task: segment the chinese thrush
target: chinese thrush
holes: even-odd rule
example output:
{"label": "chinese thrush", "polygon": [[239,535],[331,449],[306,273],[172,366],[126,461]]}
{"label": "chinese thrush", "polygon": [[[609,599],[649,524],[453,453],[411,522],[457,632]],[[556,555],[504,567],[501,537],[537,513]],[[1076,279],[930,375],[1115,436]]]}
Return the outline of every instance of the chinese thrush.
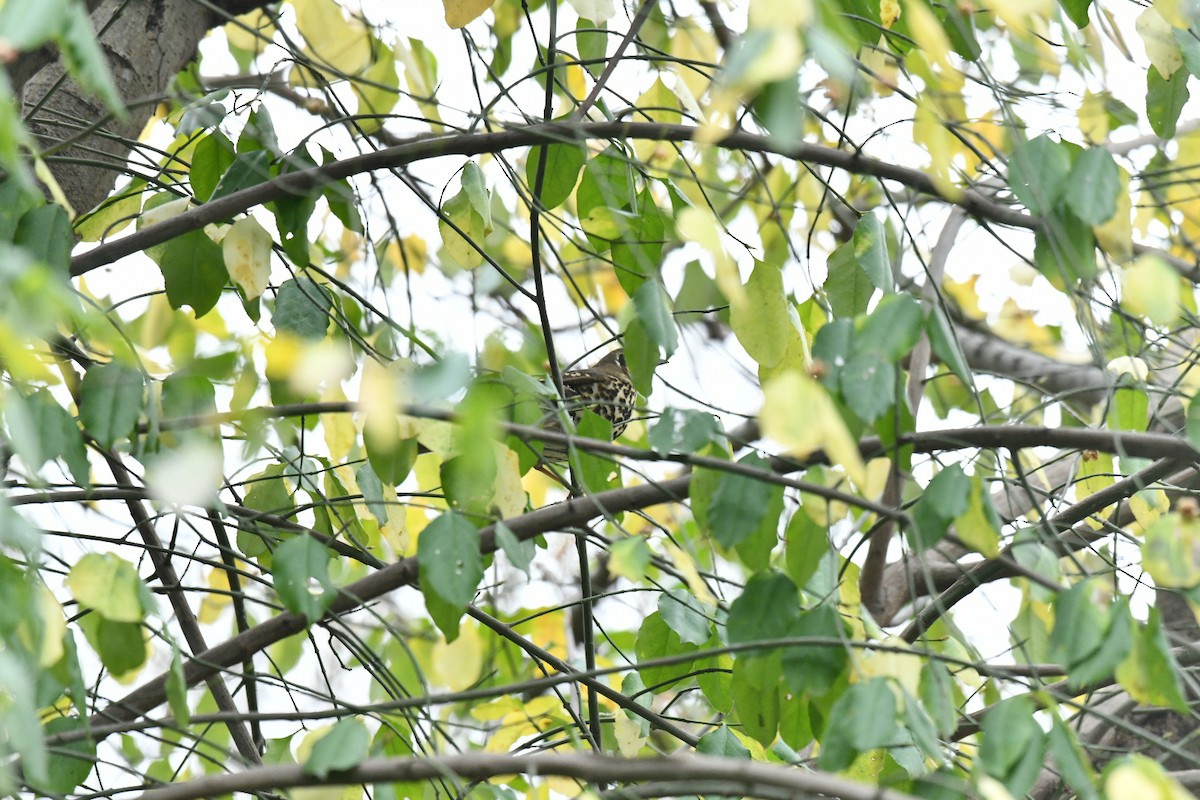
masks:
{"label": "chinese thrush", "polygon": [[[591,367],[563,372],[562,379],[566,409],[575,424],[579,423],[584,408],[588,409],[612,423],[612,435],[614,439],[620,436],[632,416],[636,399],[636,392],[628,370],[623,350],[617,349],[607,354]],[[549,463],[567,460],[567,448],[561,444],[547,442],[543,449],[543,456]],[[552,417],[544,427],[548,430],[560,431],[561,427]]]}

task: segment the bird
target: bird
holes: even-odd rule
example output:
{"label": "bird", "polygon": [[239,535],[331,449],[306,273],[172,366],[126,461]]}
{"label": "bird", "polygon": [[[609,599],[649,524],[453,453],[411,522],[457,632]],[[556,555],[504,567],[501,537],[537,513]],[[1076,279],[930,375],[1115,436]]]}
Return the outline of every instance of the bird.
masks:
{"label": "bird", "polygon": [[[584,409],[590,410],[612,423],[612,438],[616,439],[623,433],[633,414],[637,393],[628,369],[623,349],[619,348],[608,353],[590,367],[563,372],[562,378],[565,407],[575,425],[579,423]],[[568,455],[566,446],[555,442],[546,442],[542,454],[545,461],[552,462],[566,461]],[[543,426],[546,430],[561,431],[561,427],[552,411]]]}

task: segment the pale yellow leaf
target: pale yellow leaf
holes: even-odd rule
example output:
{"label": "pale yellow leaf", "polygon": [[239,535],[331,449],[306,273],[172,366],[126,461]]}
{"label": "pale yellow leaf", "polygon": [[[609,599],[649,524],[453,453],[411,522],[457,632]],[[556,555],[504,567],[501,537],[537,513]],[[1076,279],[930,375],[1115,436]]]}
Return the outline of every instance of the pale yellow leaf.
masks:
{"label": "pale yellow leaf", "polygon": [[1154,0],[1153,7],[1172,27],[1185,30],[1192,26],[1196,21],[1196,16],[1200,11],[1200,7],[1195,0]]}
{"label": "pale yellow leaf", "polygon": [[948,199],[955,200],[961,195],[961,190],[953,181],[953,156],[961,144],[946,128],[933,103],[923,94],[918,97],[916,113],[914,117],[913,130],[914,141],[925,148],[931,157],[929,173],[939,191]]}
{"label": "pale yellow leaf", "polygon": [[692,556],[668,540],[663,540],[662,545],[663,549],[684,578],[690,592],[699,601],[709,606],[717,604],[716,598],[712,594],[703,578],[699,573],[698,567]]}
{"label": "pale yellow leaf", "polygon": [[792,371],[776,377],[764,387],[764,403],[759,417],[764,435],[780,443],[790,455],[804,457],[818,450],[824,450],[832,462],[841,466],[856,485],[864,486],[866,482],[866,469],[855,441],[825,388],[807,375]]}
{"label": "pale yellow leaf", "polygon": [[363,133],[372,133],[381,128],[384,120],[375,117],[389,114],[399,99],[399,82],[394,51],[383,44],[376,41],[373,51],[373,61],[363,74],[363,79],[354,81],[353,89],[358,101],[358,124]]}
{"label": "pale yellow leaf", "polygon": [[1169,326],[1177,320],[1180,310],[1181,288],[1181,277],[1161,258],[1152,254],[1143,254],[1122,269],[1122,306],[1136,316],[1145,317],[1154,325]]}
{"label": "pale yellow leaf", "polygon": [[495,0],[444,0],[445,21],[451,29],[461,29],[479,17],[492,6]]}
{"label": "pale yellow leaf", "polygon": [[227,231],[222,242],[222,250],[226,267],[230,276],[243,290],[248,300],[252,300],[260,296],[269,283],[271,267],[272,237],[254,217],[245,217],[234,222]]}
{"label": "pale yellow leaf", "polygon": [[906,7],[910,35],[917,43],[918,47],[929,61],[947,70],[951,69],[948,57],[951,50],[950,42],[940,22],[923,0],[908,0]]}
{"label": "pale yellow leaf", "polygon": [[1105,796],[1110,800],[1195,800],[1195,795],[1189,792],[1177,781],[1165,772],[1157,762],[1143,756],[1135,754],[1124,758],[1107,772],[1104,784]]}
{"label": "pale yellow leaf", "polygon": [[697,243],[712,256],[716,274],[715,279],[718,287],[731,303],[745,302],[746,296],[737,265],[725,250],[720,237],[722,226],[709,209],[697,207],[688,207],[679,212],[676,219],[676,229],[683,240]]}
{"label": "pale yellow leaf", "polygon": [[291,0],[296,12],[296,26],[308,45],[308,49],[320,64],[326,65],[345,75],[356,75],[370,62],[371,48],[368,32],[363,23],[356,19],[347,19],[341,7],[333,0]]}
{"label": "pale yellow leaf", "polygon": [[259,8],[238,16],[223,27],[226,37],[231,46],[250,53],[261,53],[270,42],[276,30],[272,17]]}
{"label": "pale yellow leaf", "polygon": [[460,636],[448,645],[444,639],[439,638],[434,642],[429,678],[432,682],[446,687],[453,691],[463,691],[478,682],[483,665],[485,647],[479,633],[479,624],[471,620],[464,620],[460,627]]}
{"label": "pale yellow leaf", "polygon": [[1148,58],[1163,78],[1170,78],[1183,64],[1183,57],[1179,46],[1174,36],[1174,28],[1166,21],[1155,7],[1150,7],[1139,15],[1135,23],[1135,29],[1141,38]]}
{"label": "pale yellow leaf", "polygon": [[567,0],[580,17],[596,22],[604,22],[616,15],[616,8],[613,0]]}
{"label": "pale yellow leaf", "polygon": [[232,602],[228,573],[225,569],[212,568],[208,572],[206,580],[207,587],[213,591],[204,592],[197,618],[203,624],[209,624],[217,620],[220,615]]}
{"label": "pale yellow leaf", "polygon": [[857,659],[857,672],[864,679],[879,677],[895,679],[909,694],[915,697],[920,695],[919,687],[923,663],[921,657],[914,653],[896,651],[895,649],[908,650],[909,646],[900,637],[888,637],[879,643],[889,650],[878,650],[856,651],[862,653]]}
{"label": "pale yellow leaf", "polygon": [[711,72],[691,65],[711,65],[715,72],[718,60],[717,51],[718,45],[711,31],[686,18],[677,25],[669,43],[670,54],[679,62],[679,66],[674,67],[675,74],[685,85],[692,98],[698,99],[704,96],[711,84]]}
{"label": "pale yellow leaf", "polygon": [[644,721],[640,719],[634,720],[624,713],[620,713],[615,716],[614,727],[614,733],[620,755],[626,758],[635,758],[648,738],[642,734],[642,728]]}
{"label": "pale yellow leaf", "polygon": [[144,617],[144,611],[139,594],[140,577],[132,564],[114,554],[91,553],[80,558],[71,569],[66,580],[66,586],[80,605],[95,611],[108,620],[116,622],[141,622]]}
{"label": "pale yellow leaf", "polygon": [[899,0],[881,0],[880,7],[880,12],[881,22],[884,27],[890,29],[901,15],[901,9]]}
{"label": "pale yellow leaf", "polygon": [[1109,131],[1109,122],[1104,95],[1086,90],[1077,113],[1080,132],[1089,142],[1102,142],[1107,138]]}
{"label": "pale yellow leaf", "polygon": [[25,645],[31,650],[38,652],[37,664],[43,668],[50,668],[60,661],[65,651],[63,638],[67,629],[62,607],[58,601],[44,584],[36,586],[35,611],[36,620],[31,617],[23,618],[17,629],[18,634]]}
{"label": "pale yellow leaf", "polygon": [[[320,415],[321,426],[331,461],[339,464],[346,461],[357,441],[357,431],[350,413],[329,413]],[[335,403],[346,402],[347,398],[339,382],[331,382],[321,394],[320,401]]]}

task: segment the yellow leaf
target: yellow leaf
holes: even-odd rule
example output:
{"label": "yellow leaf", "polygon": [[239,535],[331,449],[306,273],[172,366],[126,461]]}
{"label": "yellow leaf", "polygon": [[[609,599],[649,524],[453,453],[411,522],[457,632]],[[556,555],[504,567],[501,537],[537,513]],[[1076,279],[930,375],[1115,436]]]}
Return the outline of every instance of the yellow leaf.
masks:
{"label": "yellow leaf", "polygon": [[939,192],[952,201],[957,199],[961,194],[961,190],[953,183],[953,155],[961,145],[945,127],[933,103],[923,94],[918,97],[913,126],[914,141],[925,148],[930,153],[931,161],[929,172]]}
{"label": "yellow leaf", "polygon": [[952,69],[948,59],[951,48],[950,43],[941,24],[933,13],[922,0],[909,0],[907,4],[909,32],[926,58],[946,70]]}
{"label": "yellow leaf", "polygon": [[1147,318],[1153,325],[1170,326],[1178,317],[1180,309],[1181,277],[1161,258],[1152,254],[1143,254],[1125,267],[1122,272],[1122,294],[1121,303],[1130,313]]}
{"label": "yellow leaf", "polygon": [[248,301],[260,296],[269,283],[271,267],[270,261],[273,241],[271,235],[251,216],[233,222],[222,240],[222,251],[229,276],[243,289]]}
{"label": "yellow leaf", "polygon": [[341,7],[333,0],[291,0],[296,12],[296,26],[308,45],[308,49],[319,63],[329,66],[343,75],[356,75],[368,64],[371,56],[370,41],[366,27],[357,19],[347,19]]}
{"label": "yellow leaf", "polygon": [[448,26],[453,29],[461,29],[479,17],[493,5],[494,0],[444,0],[445,20]]}
{"label": "yellow leaf", "polygon": [[[1077,471],[1075,488],[1077,503],[1114,483],[1115,468],[1112,454],[1093,451],[1084,451]],[[1099,529],[1104,525],[1103,518],[1107,517],[1107,512],[1103,510],[1088,517],[1087,523],[1095,529]]]}
{"label": "yellow leaf", "polygon": [[145,186],[144,182],[138,180],[139,188],[131,187],[124,192],[107,200],[93,212],[82,218],[75,224],[75,230],[84,242],[98,242],[122,230],[137,217],[142,205],[142,192]]}
{"label": "yellow leaf", "polygon": [[1098,246],[1116,262],[1123,263],[1133,257],[1133,207],[1129,187],[1130,175],[1125,169],[1119,167],[1120,188],[1117,194],[1117,210],[1113,217],[1105,223],[1092,227]]}
{"label": "yellow leaf", "polygon": [[71,568],[66,580],[66,586],[80,605],[95,611],[108,620],[116,622],[142,622],[145,612],[139,596],[140,578],[132,564],[116,555],[92,553],[84,556]]}
{"label": "yellow leaf", "polygon": [[[341,463],[347,459],[357,440],[357,432],[351,413],[330,413],[320,415],[321,426],[324,432],[324,437],[331,461]],[[333,382],[321,393],[321,402],[345,402],[347,398],[339,383]]]}
{"label": "yellow leaf", "polygon": [[1086,90],[1077,115],[1080,131],[1089,142],[1102,142],[1107,138],[1109,131],[1109,124],[1108,113],[1105,107],[1105,95]]}
{"label": "yellow leaf", "polygon": [[[703,28],[688,18],[683,18],[676,27],[669,44],[669,51],[677,65],[674,69],[676,76],[684,83],[692,98],[702,98],[711,84],[711,77],[717,65],[717,43],[715,37],[707,28]],[[708,64],[714,66],[712,71],[694,67],[693,64],[700,65]]]}
{"label": "yellow leaf", "polygon": [[[919,686],[923,664],[921,657],[914,653],[897,652],[892,649],[884,651],[868,650],[857,659],[857,670],[862,679],[881,677],[894,679],[914,697],[920,696]],[[908,645],[899,637],[889,637],[880,643],[894,649],[909,650]]]}
{"label": "yellow leaf", "polygon": [[866,471],[858,447],[824,387],[806,375],[791,371],[778,376],[764,387],[764,403],[759,417],[764,435],[780,443],[789,454],[803,457],[823,448],[833,463],[841,465],[853,482],[860,487],[866,484]]}
{"label": "yellow leaf", "polygon": [[1104,784],[1105,796],[1113,800],[1195,800],[1195,796],[1189,792],[1177,781],[1165,772],[1157,762],[1143,756],[1135,754],[1127,757],[1121,761],[1107,773]]}
{"label": "yellow leaf", "polygon": [[272,38],[276,30],[272,17],[260,9],[256,9],[238,16],[224,26],[224,31],[230,45],[240,50],[256,54],[261,53]]}
{"label": "yellow leaf", "polygon": [[1170,78],[1183,64],[1182,53],[1174,35],[1174,29],[1163,17],[1155,7],[1150,7],[1139,15],[1135,23],[1135,29],[1142,39],[1148,58],[1163,78]]}
{"label": "yellow leaf", "polygon": [[225,608],[231,604],[232,599],[229,593],[230,588],[228,573],[225,569],[209,569],[206,581],[208,588],[214,591],[204,593],[198,614],[198,621],[204,624],[215,622]]}
{"label": "yellow leaf", "polygon": [[677,231],[683,240],[697,243],[712,256],[716,270],[715,279],[719,289],[731,303],[745,302],[746,296],[737,265],[724,249],[720,236],[722,225],[707,208],[689,207],[678,213],[676,220]]}
{"label": "yellow leaf", "polygon": [[46,668],[52,667],[60,661],[65,651],[63,640],[67,628],[62,608],[58,601],[45,585],[39,584],[36,589],[34,617],[23,617],[17,629],[21,639],[30,650],[36,650],[38,655],[37,662],[40,667]]}
{"label": "yellow leaf", "polygon": [[880,7],[880,14],[882,25],[889,30],[901,15],[901,8],[898,0],[881,0]]}
{"label": "yellow leaf", "polygon": [[632,758],[636,757],[645,743],[647,738],[642,732],[642,727],[644,723],[641,719],[634,720],[624,713],[618,713],[615,718],[614,734],[620,755],[626,758]]}
{"label": "yellow leaf", "polygon": [[381,128],[384,120],[375,117],[389,114],[399,99],[399,81],[396,69],[395,55],[391,48],[379,42],[374,42],[374,60],[364,73],[361,81],[357,80],[353,82],[353,90],[358,100],[358,124],[364,133],[373,133]]}
{"label": "yellow leaf", "polygon": [[471,620],[464,620],[460,627],[460,636],[448,645],[443,639],[438,639],[433,647],[430,679],[436,684],[443,685],[453,691],[462,691],[474,685],[479,678],[483,666],[485,647],[479,633],[479,624]]}
{"label": "yellow leaf", "polygon": [[967,510],[954,521],[956,533],[965,544],[988,558],[997,558],[1000,554],[1000,544],[999,533],[986,513],[983,483],[976,476],[972,481]]}
{"label": "yellow leaf", "polygon": [[717,602],[700,574],[696,563],[692,556],[671,542],[664,539],[662,543],[663,549],[684,578],[692,595],[698,600],[706,605],[714,606]]}
{"label": "yellow leaf", "polygon": [[1154,0],[1153,7],[1172,27],[1184,30],[1188,29],[1195,22],[1196,4],[1191,0]]}

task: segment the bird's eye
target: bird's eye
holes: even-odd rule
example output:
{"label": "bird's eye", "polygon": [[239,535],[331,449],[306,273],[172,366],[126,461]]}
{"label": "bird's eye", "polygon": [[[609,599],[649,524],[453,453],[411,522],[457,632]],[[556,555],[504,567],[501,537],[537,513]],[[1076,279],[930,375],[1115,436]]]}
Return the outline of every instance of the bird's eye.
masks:
{"label": "bird's eye", "polygon": [[620,353],[617,357],[618,362],[622,368],[627,368],[626,359],[623,353]]}

